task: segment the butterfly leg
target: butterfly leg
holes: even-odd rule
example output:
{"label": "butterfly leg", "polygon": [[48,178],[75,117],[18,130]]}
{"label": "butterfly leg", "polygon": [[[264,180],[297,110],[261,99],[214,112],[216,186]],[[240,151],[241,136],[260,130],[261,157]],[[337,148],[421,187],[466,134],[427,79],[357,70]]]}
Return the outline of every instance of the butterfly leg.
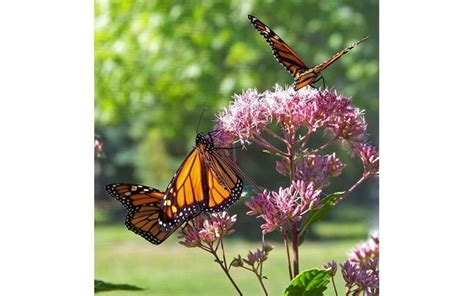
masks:
{"label": "butterfly leg", "polygon": [[323,89],[327,88],[326,87],[324,76],[321,75],[318,79],[317,79],[311,84],[315,84],[319,81],[322,80],[323,84]]}

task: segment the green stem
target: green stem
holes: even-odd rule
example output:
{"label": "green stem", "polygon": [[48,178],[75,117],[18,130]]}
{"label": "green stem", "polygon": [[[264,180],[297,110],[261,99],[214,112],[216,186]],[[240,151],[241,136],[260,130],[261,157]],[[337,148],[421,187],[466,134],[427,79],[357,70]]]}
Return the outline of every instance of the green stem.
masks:
{"label": "green stem", "polygon": [[334,277],[333,275],[331,279],[332,283],[335,293],[335,295],[338,296],[338,294],[335,284]]}
{"label": "green stem", "polygon": [[[256,268],[254,272],[255,273],[262,288],[266,296],[268,296],[268,293],[264,285],[262,278],[262,267],[263,263],[260,263],[260,266]],[[257,269],[259,268],[260,267],[260,273],[258,273]]]}

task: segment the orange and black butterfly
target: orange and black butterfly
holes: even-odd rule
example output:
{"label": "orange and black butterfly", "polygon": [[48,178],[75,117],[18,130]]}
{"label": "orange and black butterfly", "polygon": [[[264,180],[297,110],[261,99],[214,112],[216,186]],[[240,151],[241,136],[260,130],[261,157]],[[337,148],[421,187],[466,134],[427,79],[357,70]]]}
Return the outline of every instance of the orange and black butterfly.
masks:
{"label": "orange and black butterfly", "polygon": [[287,45],[275,32],[254,16],[248,15],[248,17],[251,23],[255,28],[265,39],[272,49],[274,57],[288,70],[295,80],[294,91],[298,90],[307,85],[310,85],[322,79],[321,72],[327,68],[333,63],[360,43],[368,38],[368,37],[359,40],[353,44],[337,53],[322,63],[314,67],[310,68],[305,64],[292,48]]}
{"label": "orange and black butterfly", "polygon": [[153,244],[159,244],[163,241],[185,222],[199,215],[202,211],[209,212],[216,212],[223,211],[238,200],[243,191],[243,183],[239,174],[240,170],[232,160],[222,153],[220,153],[215,149],[229,149],[214,146],[212,132],[203,135],[198,134],[196,138],[196,145],[187,156],[173,177],[165,192],[144,185],[132,184],[110,184],[106,186],[106,191],[124,205],[128,211],[125,222],[128,229],[140,235]]}

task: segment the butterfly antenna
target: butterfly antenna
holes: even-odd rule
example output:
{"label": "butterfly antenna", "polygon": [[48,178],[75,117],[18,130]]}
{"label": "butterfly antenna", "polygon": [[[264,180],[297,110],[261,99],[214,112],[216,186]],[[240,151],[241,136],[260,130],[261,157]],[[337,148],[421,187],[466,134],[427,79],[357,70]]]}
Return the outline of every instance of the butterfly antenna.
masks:
{"label": "butterfly antenna", "polygon": [[201,121],[205,111],[207,110],[207,108],[203,108],[203,109],[199,118],[198,124],[196,130],[196,134],[198,133],[200,124]]}

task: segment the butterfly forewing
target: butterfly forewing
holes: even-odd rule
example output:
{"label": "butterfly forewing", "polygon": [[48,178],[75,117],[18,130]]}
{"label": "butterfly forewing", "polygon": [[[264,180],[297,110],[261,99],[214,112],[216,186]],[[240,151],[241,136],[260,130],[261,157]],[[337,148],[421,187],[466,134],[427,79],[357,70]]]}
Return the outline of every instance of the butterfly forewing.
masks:
{"label": "butterfly forewing", "polygon": [[275,32],[254,16],[248,15],[249,19],[251,23],[254,27],[265,39],[272,49],[273,54],[280,64],[282,64],[290,73],[294,78],[298,78],[302,73],[309,69],[308,68],[301,59],[292,48],[285,43]]}
{"label": "butterfly forewing", "polygon": [[204,210],[208,212],[218,212],[226,209],[238,200],[242,193],[243,187],[243,181],[233,168],[234,163],[225,155],[220,155],[213,151],[208,158],[208,164],[210,168],[207,172],[207,179],[209,191],[209,196],[206,207]]}
{"label": "butterfly forewing", "polygon": [[163,218],[164,225],[162,226],[166,229],[173,226],[173,224],[180,223],[198,215],[204,206],[205,191],[202,185],[203,181],[202,170],[202,158],[195,147],[187,156],[168,186],[164,199],[163,206],[164,217]]}

